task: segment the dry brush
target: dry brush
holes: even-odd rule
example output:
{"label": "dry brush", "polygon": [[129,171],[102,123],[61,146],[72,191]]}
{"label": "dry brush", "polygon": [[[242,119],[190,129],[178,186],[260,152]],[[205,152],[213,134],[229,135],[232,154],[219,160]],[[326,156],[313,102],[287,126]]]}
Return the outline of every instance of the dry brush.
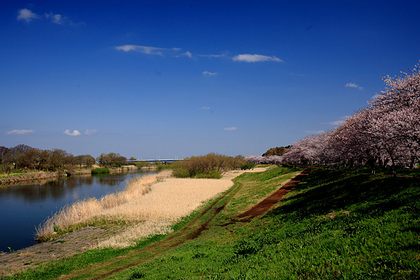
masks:
{"label": "dry brush", "polygon": [[106,210],[129,202],[147,193],[150,189],[150,185],[157,181],[157,177],[153,175],[133,179],[133,180],[127,184],[127,188],[124,191],[107,195],[99,199],[91,198],[73,203],[75,204],[65,206],[58,212],[48,219],[36,229],[37,239],[41,241],[52,239],[57,235],[57,232],[67,231],[71,226],[83,224],[94,218],[100,218]]}

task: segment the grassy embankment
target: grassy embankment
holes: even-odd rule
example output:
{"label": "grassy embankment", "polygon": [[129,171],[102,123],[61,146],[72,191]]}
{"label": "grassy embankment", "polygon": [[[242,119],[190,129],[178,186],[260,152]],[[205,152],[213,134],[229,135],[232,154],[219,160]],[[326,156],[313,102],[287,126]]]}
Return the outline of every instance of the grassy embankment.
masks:
{"label": "grassy embankment", "polygon": [[420,183],[419,179],[349,173],[319,169],[312,172],[271,211],[265,215],[247,222],[238,218],[238,214],[248,209],[273,191],[292,174],[288,168],[275,168],[259,174],[247,173],[235,179],[235,185],[222,196],[209,202],[206,206],[175,226],[176,232],[169,237],[159,236],[138,243],[137,247],[120,250],[108,249],[90,251],[67,260],[48,264],[41,268],[23,273],[14,279],[49,279],[68,274],[68,278],[82,279],[107,276],[111,279],[193,279],[197,278],[218,279],[389,279],[416,279],[420,274]]}

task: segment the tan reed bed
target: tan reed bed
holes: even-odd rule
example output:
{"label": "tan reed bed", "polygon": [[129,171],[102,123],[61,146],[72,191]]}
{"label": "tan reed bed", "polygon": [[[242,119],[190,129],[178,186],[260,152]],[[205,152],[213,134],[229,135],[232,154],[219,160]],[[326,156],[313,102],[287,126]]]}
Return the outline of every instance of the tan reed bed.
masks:
{"label": "tan reed bed", "polygon": [[104,211],[104,215],[111,219],[123,220],[127,221],[136,222],[135,225],[128,228],[119,234],[105,241],[99,243],[96,247],[125,247],[135,245],[135,240],[155,234],[164,234],[170,232],[171,228],[170,226],[183,217],[188,215],[205,201],[230,188],[233,184],[230,176],[223,179],[185,179],[169,178],[162,182],[158,182],[152,186],[152,190],[147,195],[140,197],[125,204]]}
{"label": "tan reed bed", "polygon": [[96,217],[101,217],[105,210],[127,203],[147,193],[150,189],[150,185],[156,182],[158,178],[154,175],[135,178],[127,184],[126,188],[124,191],[107,195],[99,199],[92,198],[75,202],[74,204],[65,206],[61,210],[51,217],[50,217],[36,229],[36,235],[39,240],[48,240],[54,237],[58,231],[66,231],[72,226],[85,223]]}
{"label": "tan reed bed", "polygon": [[126,190],[105,196],[100,199],[89,199],[80,201],[65,207],[37,228],[37,235],[40,240],[48,240],[54,238],[58,232],[65,232],[75,228],[80,229],[89,225],[96,219],[106,223],[112,223],[125,224],[124,228],[116,235],[107,240],[94,245],[92,247],[127,247],[135,244],[135,240],[152,235],[168,233],[171,229],[171,225],[183,217],[188,215],[205,201],[230,188],[234,183],[230,180],[243,172],[230,172],[221,179],[186,179],[168,178],[158,174],[159,179],[163,177],[163,181],[157,182],[157,176],[153,175],[137,178],[127,184]]}

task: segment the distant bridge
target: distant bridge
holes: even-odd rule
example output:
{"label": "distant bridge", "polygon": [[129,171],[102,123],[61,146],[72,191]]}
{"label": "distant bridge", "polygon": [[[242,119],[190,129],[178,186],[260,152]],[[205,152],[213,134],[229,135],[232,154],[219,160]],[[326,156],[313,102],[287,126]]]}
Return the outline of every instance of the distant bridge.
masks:
{"label": "distant bridge", "polygon": [[184,159],[147,159],[143,160],[144,159],[140,160],[127,160],[127,163],[145,162],[152,163],[157,164],[155,163],[160,163],[164,164],[178,161],[182,161]]}

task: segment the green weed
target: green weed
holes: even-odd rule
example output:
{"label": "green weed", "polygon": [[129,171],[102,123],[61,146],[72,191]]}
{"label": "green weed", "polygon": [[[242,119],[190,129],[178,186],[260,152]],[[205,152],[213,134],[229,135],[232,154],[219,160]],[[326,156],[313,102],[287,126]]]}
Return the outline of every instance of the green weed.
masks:
{"label": "green weed", "polygon": [[195,177],[196,178],[203,178],[214,179],[218,179],[222,178],[222,176],[219,171],[213,170],[208,170],[210,171],[205,171],[201,173],[196,174]]}
{"label": "green weed", "polygon": [[109,169],[107,168],[94,168],[96,169],[92,169],[91,174],[106,174],[110,173]]}

